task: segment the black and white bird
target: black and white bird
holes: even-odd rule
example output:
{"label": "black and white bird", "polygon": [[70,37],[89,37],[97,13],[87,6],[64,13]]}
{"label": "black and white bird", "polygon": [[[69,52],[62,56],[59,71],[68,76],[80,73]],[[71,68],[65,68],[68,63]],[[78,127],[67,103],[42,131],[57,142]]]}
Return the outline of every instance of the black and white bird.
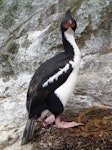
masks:
{"label": "black and white bird", "polygon": [[28,119],[23,135],[22,141],[22,145],[27,143],[28,142],[32,139],[36,120],[39,119],[42,123],[45,127],[46,126],[55,122],[55,126],[58,128],[67,128],[82,125],[81,123],[77,123],[73,121],[71,122],[65,122],[60,120],[60,116],[64,110],[64,108],[71,95],[72,94],[77,81],[77,77],[79,69],[81,57],[81,54],[79,49],[75,41],[75,39],[74,34],[77,27],[76,21],[75,20],[72,16],[70,11],[69,10],[66,14],[65,18],[62,20],[61,25],[62,39],[63,43],[64,51],[48,60],[41,65],[36,71],[31,80],[27,94],[27,101],[26,105],[28,113]]}

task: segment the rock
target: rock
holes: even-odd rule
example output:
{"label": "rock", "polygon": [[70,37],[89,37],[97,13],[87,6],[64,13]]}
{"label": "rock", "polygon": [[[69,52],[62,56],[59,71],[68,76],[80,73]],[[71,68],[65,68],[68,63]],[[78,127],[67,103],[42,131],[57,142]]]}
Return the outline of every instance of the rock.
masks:
{"label": "rock", "polygon": [[[38,66],[43,62],[57,53],[63,50],[60,31],[59,28],[60,22],[65,12],[64,10],[71,9],[73,14],[77,21],[78,27],[76,31],[76,41],[81,50],[82,55],[82,59],[77,86],[71,99],[66,108],[75,112],[79,112],[81,110],[89,107],[98,106],[107,106],[112,107],[111,99],[112,99],[112,39],[112,33],[111,12],[112,2],[109,0],[88,0],[90,1],[77,0],[74,2],[71,0],[51,0],[47,1],[45,0],[41,1],[37,0],[30,2],[27,0],[18,2],[13,0],[6,0],[0,2],[0,11],[1,15],[0,22],[0,38],[1,36],[0,45],[0,111],[0,132],[0,149],[7,150],[13,150],[32,149],[32,143],[22,147],[21,148],[20,143],[27,116],[25,105],[27,88],[30,81],[31,77]],[[46,144],[42,146],[46,147]],[[40,143],[41,146],[41,140]]]}

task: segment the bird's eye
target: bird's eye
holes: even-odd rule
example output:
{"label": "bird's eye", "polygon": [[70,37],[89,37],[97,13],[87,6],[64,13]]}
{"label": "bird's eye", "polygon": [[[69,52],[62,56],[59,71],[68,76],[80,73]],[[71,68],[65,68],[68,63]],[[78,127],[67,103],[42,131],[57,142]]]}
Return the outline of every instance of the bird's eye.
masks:
{"label": "bird's eye", "polygon": [[69,22],[68,21],[64,22],[63,28],[64,27],[65,29],[69,28]]}

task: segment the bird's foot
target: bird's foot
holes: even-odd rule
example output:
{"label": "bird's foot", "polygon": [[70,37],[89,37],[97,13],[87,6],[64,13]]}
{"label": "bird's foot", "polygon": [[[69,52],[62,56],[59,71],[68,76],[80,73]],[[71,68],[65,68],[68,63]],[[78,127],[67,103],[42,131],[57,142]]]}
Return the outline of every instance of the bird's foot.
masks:
{"label": "bird's foot", "polygon": [[54,121],[55,123],[55,117],[52,113],[51,115],[47,117],[47,118],[42,120],[42,123],[44,127],[53,123]]}
{"label": "bird's foot", "polygon": [[74,122],[76,121],[68,122],[60,121],[60,117],[58,116],[55,120],[55,127],[60,128],[68,128],[78,126],[83,125],[85,124]]}
{"label": "bird's foot", "polygon": [[55,123],[55,127],[60,128],[68,128],[77,126],[84,125],[83,123],[78,123],[74,121],[70,122],[68,122],[60,121],[60,117],[59,115],[56,119],[55,117],[52,113],[51,115],[47,117],[47,118],[42,120],[42,124],[44,127],[49,125],[53,123],[54,121]]}

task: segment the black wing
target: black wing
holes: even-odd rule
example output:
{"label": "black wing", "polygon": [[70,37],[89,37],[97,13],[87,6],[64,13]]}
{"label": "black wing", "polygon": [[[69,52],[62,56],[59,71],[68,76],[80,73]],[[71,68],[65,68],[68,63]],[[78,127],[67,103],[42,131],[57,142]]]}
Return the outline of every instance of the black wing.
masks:
{"label": "black wing", "polygon": [[30,82],[28,91],[27,96],[27,108],[29,115],[32,109],[33,109],[40,104],[51,94],[61,85],[64,83],[71,72],[72,70],[72,66],[69,64],[69,69],[61,75],[58,78],[58,80],[54,80],[53,82],[48,84],[47,86],[43,87],[42,85],[51,77],[56,73],[60,70],[58,69],[65,67],[66,64],[70,62],[68,61],[72,60],[73,56],[68,54],[62,53],[48,60],[41,65],[36,71],[32,78],[31,82]]}

